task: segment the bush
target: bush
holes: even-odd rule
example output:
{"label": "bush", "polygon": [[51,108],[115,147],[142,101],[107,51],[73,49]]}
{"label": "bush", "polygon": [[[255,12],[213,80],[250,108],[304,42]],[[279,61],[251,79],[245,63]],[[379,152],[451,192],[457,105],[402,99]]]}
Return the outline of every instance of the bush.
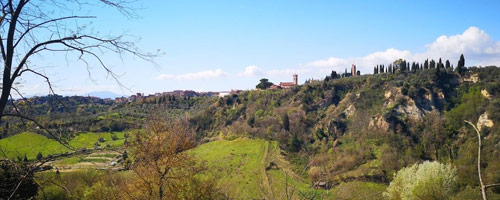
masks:
{"label": "bush", "polygon": [[407,200],[416,200],[420,199],[424,200],[439,199],[447,199],[455,193],[457,188],[457,170],[449,164],[445,165],[436,161],[432,162],[426,161],[421,164],[416,164],[410,167],[403,168],[396,173],[393,181],[392,181],[384,194],[388,199]]}

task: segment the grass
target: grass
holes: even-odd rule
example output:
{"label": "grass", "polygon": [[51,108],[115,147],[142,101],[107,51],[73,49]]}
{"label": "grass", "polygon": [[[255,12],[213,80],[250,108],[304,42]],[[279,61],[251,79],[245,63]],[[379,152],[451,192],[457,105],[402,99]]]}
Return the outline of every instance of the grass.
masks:
{"label": "grass", "polygon": [[83,158],[85,159],[80,159],[79,162],[89,162],[104,163],[109,162],[109,160],[108,159],[98,158]]}
{"label": "grass", "polygon": [[25,154],[29,160],[35,160],[37,155],[40,151],[44,157],[53,154],[57,154],[71,151],[65,147],[58,142],[52,139],[48,139],[48,138],[42,135],[31,133],[25,132],[9,137],[0,140],[0,157],[14,158],[19,157],[23,157],[23,159]]}
{"label": "grass", "polygon": [[57,164],[70,165],[76,164],[82,162],[87,162],[104,163],[109,162],[110,160],[103,158],[82,158],[77,156],[74,156],[67,158],[57,161]]}
{"label": "grass", "polygon": [[[239,138],[231,141],[222,140],[207,143],[199,146],[191,151],[199,158],[206,161],[212,171],[218,178],[218,185],[221,190],[232,198],[243,199],[286,199],[286,190],[285,183],[288,179],[288,189],[290,195],[293,188],[304,193],[316,192],[323,195],[324,191],[311,189],[309,184],[293,172],[289,163],[281,157],[277,142],[273,141],[245,139],[246,138]],[[279,166],[271,169],[266,169],[271,162],[275,163]],[[296,199],[300,199],[296,190],[292,196]]]}
{"label": "grass", "polygon": [[[118,147],[123,145],[124,141],[124,133],[122,132],[115,132],[111,133],[107,132],[103,133],[94,133],[88,132],[90,133],[82,133],[77,136],[70,141],[69,140],[69,144],[73,147],[77,149],[84,148],[92,148],[94,147],[94,143],[97,142],[100,137],[104,138],[106,142],[100,143],[103,148],[106,144],[110,144],[111,147]],[[117,136],[118,139],[114,141],[112,140],[112,136],[113,134]]]}
{"label": "grass", "polygon": [[114,158],[119,155],[115,154],[92,154],[87,157],[101,157],[110,158]]}
{"label": "grass", "polygon": [[362,200],[366,199],[375,200],[380,200],[384,199],[383,194],[387,186],[379,183],[369,182],[354,181],[352,182],[342,183],[334,188],[330,190],[331,196],[335,199],[344,200],[342,199],[357,200]]}
{"label": "grass", "polygon": [[247,199],[263,198],[263,196],[260,185],[262,181],[260,174],[261,174],[262,161],[264,157],[265,147],[268,142],[264,140],[236,139],[231,141],[216,141],[207,143],[199,146],[192,151],[195,155],[203,160],[207,161],[208,165],[213,169],[217,176],[221,176],[220,180],[218,180],[220,188],[232,196],[236,196]]}
{"label": "grass", "polygon": [[[15,158],[19,157],[24,158],[25,154],[29,160],[34,160],[40,151],[44,157],[51,155],[59,154],[72,151],[59,143],[57,141],[38,134],[26,132],[9,137],[0,140],[0,157]],[[100,143],[101,147],[105,148],[107,143],[112,147],[119,147],[123,145],[125,140],[124,137],[124,132],[102,133],[96,133],[89,132],[85,133],[82,133],[67,142],[75,149],[86,148],[93,148],[95,143],[102,136],[106,142]],[[112,135],[116,135],[117,140],[112,141]]]}

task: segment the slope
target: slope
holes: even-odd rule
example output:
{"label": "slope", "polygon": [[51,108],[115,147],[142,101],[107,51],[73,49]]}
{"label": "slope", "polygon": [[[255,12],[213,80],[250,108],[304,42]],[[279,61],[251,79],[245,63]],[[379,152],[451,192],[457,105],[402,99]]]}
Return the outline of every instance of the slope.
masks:
{"label": "slope", "polygon": [[310,188],[306,182],[292,172],[288,163],[281,157],[277,142],[258,139],[258,140],[243,138],[239,138],[231,141],[223,140],[210,142],[199,146],[191,151],[195,154],[194,155],[205,161],[218,179],[218,185],[224,194],[232,198],[245,199],[286,199],[287,193],[297,200],[300,193],[309,193],[316,192],[319,196],[322,192]]}

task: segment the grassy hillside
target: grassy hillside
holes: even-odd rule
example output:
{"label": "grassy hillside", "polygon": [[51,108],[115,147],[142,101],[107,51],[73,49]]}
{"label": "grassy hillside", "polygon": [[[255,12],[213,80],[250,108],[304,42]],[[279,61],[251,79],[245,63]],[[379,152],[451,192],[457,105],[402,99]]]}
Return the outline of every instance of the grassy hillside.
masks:
{"label": "grassy hillside", "polygon": [[406,72],[389,73],[343,78],[331,78],[319,81],[312,81],[289,89],[275,90],[252,90],[226,96],[190,118],[191,123],[196,127],[200,138],[209,139],[222,137],[228,139],[243,137],[259,138],[276,141],[287,157],[294,165],[295,172],[309,179],[313,182],[319,181],[334,185],[352,182],[371,182],[388,184],[393,178],[393,174],[402,168],[427,160],[451,163],[457,168],[460,185],[460,190],[478,185],[476,164],[477,139],[472,128],[463,122],[467,120],[479,125],[484,138],[482,150],[483,173],[488,182],[500,182],[500,164],[498,146],[500,139],[500,68],[492,66],[481,68],[469,68],[467,73],[458,73],[449,69],[437,68]]}
{"label": "grassy hillside", "polygon": [[[292,171],[289,163],[281,157],[280,151],[275,141],[255,140],[244,138],[241,138],[230,141],[222,140],[206,143],[192,150],[195,155],[206,162],[213,172],[219,178],[218,182],[219,186],[224,193],[231,197],[246,199],[286,199],[287,193],[295,199],[314,196],[318,199],[337,196],[341,197],[346,196],[340,192],[344,187],[337,189],[333,189],[328,193],[324,190],[317,190],[312,188],[305,180],[298,176]],[[377,200],[385,188],[383,184],[370,183],[366,184],[362,183],[354,183],[356,189],[370,189],[372,198]],[[358,194],[350,194],[350,197],[362,199]]]}
{"label": "grassy hillside", "polygon": [[263,198],[267,189],[263,189],[263,173],[261,169],[265,168],[263,161],[265,157],[266,150],[270,142],[262,140],[237,139],[232,141],[215,141],[200,146],[193,150],[194,154],[203,160],[207,161],[209,166],[216,170],[217,176],[222,176],[219,181],[220,187],[224,189],[230,196],[239,195],[248,198]]}
{"label": "grassy hillside", "polygon": [[[103,143],[104,145],[108,144],[112,147],[117,147],[122,146],[125,140],[124,136],[124,132],[111,132],[97,133],[89,132],[87,133],[83,133],[70,140],[69,143],[72,147],[77,148],[93,148],[95,142],[97,142],[100,137],[104,138],[105,143],[104,141]],[[114,134],[115,140],[112,139]]]}
{"label": "grassy hillside", "polygon": [[58,142],[52,139],[48,139],[48,138],[42,135],[31,133],[26,132],[19,134],[6,138],[0,140],[0,156],[3,157],[13,158],[20,157],[24,158],[25,154],[29,160],[35,159],[38,153],[40,152],[44,155],[57,154],[62,153],[70,151]]}
{"label": "grassy hillside", "polygon": [[[72,151],[55,140],[46,137],[35,133],[24,132],[10,137],[5,138],[0,140],[0,157],[15,158],[19,157],[24,158],[25,154],[29,160],[34,160],[39,152],[44,156],[59,154]],[[111,147],[117,147],[122,146],[125,140],[124,136],[124,132],[117,132],[109,133],[111,132],[99,133],[88,132],[86,133],[82,133],[67,142],[75,149],[86,148],[93,148],[95,143],[97,142],[100,137],[104,138],[105,142],[99,142],[100,147],[106,147],[106,143]],[[115,134],[115,140],[112,139]]]}

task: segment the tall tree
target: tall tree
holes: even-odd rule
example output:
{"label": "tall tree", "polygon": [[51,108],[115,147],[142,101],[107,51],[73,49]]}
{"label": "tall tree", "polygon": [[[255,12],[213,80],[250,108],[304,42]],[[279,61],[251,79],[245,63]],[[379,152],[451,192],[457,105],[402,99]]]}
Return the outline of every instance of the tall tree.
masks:
{"label": "tall tree", "polygon": [[447,70],[450,69],[451,69],[451,65],[448,59],[447,61],[446,59],[445,66]]}
{"label": "tall tree", "polygon": [[463,75],[463,73],[464,73],[466,69],[465,68],[465,61],[464,56],[462,53],[460,57],[457,65],[456,68],[457,73],[460,73],[458,74]]}
{"label": "tall tree", "polygon": [[337,75],[336,71],[332,70],[331,75],[332,80],[333,79],[337,78],[338,75]]}
{"label": "tall tree", "polygon": [[432,69],[434,69],[436,65],[435,61],[432,59],[429,64],[429,68]]}
{"label": "tall tree", "polygon": [[269,82],[269,80],[265,78],[262,78],[260,81],[260,83],[256,85],[256,88],[261,89],[266,89],[272,86],[274,84],[271,82]]}
{"label": "tall tree", "polygon": [[442,61],[440,57],[437,65],[437,68],[444,68],[444,63],[443,65]]}
{"label": "tall tree", "polygon": [[283,122],[283,126],[286,131],[289,131],[290,130],[290,126],[289,117],[287,113],[284,114],[286,115],[284,115],[282,120]]}

